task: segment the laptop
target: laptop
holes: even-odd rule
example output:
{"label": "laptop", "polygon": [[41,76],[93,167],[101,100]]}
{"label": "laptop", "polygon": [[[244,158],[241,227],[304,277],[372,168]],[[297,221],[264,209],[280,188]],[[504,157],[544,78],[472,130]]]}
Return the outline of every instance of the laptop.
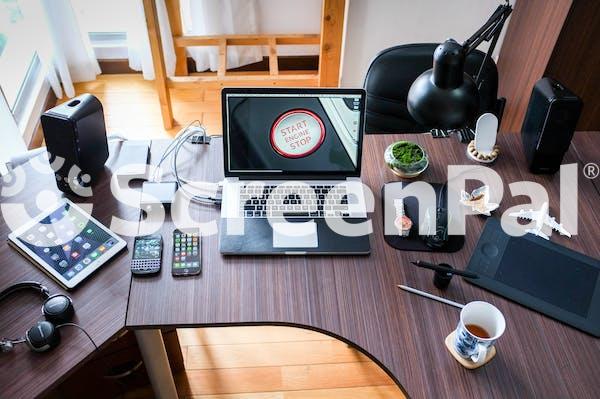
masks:
{"label": "laptop", "polygon": [[367,221],[367,208],[363,186],[360,180],[362,147],[365,115],[365,91],[361,89],[293,88],[227,88],[222,90],[224,169],[225,176],[219,234],[220,252],[227,255],[247,255],[370,254],[370,225]]}

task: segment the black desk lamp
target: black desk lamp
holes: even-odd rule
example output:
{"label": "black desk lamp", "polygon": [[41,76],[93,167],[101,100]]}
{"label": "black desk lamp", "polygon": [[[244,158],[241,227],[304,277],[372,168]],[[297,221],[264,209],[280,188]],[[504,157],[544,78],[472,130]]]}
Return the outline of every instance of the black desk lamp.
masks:
{"label": "black desk lamp", "polygon": [[[455,129],[463,127],[474,120],[479,108],[479,99],[478,86],[481,73],[496,44],[506,20],[512,11],[512,7],[507,0],[505,4],[500,5],[484,25],[461,45],[451,38],[447,40],[436,48],[433,57],[433,68],[422,73],[413,83],[410,88],[407,99],[408,111],[415,120],[423,126],[442,129]],[[466,56],[483,42],[492,40],[475,79],[464,72],[464,65]]]}

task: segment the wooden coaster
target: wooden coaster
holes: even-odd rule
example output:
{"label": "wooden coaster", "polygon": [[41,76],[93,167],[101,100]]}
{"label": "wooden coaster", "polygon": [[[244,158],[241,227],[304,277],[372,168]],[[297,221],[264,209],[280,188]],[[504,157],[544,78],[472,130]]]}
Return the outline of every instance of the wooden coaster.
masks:
{"label": "wooden coaster", "polygon": [[455,351],[454,346],[455,331],[452,331],[445,339],[445,343],[446,347],[452,356],[464,367],[468,369],[475,369],[480,367],[488,363],[496,354],[496,350],[494,346],[493,346],[488,350],[485,361],[481,364],[477,364],[470,360],[462,357]]}

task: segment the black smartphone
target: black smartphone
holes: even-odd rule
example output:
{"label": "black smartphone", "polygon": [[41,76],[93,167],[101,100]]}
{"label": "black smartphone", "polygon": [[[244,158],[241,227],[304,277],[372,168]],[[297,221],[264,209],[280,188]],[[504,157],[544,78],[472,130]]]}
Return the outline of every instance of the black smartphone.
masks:
{"label": "black smartphone", "polygon": [[154,234],[153,235],[137,236],[134,241],[134,248],[131,263],[131,273],[137,275],[148,275],[158,273],[161,267],[163,242],[161,234]]}
{"label": "black smartphone", "polygon": [[188,276],[200,274],[202,266],[201,261],[201,237],[197,229],[193,230],[187,230],[183,231],[176,228],[173,232],[173,245],[172,268],[172,276]]}

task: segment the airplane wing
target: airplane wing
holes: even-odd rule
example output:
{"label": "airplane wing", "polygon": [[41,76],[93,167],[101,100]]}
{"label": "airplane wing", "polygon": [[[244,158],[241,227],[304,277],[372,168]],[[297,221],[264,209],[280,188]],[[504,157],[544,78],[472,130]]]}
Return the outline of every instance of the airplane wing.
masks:
{"label": "airplane wing", "polygon": [[527,211],[523,210],[518,211],[520,212],[514,212],[509,214],[509,216],[513,217],[526,219],[531,220],[537,220],[539,217],[539,213],[540,212],[531,210]]}
{"label": "airplane wing", "polygon": [[546,217],[544,221],[545,224],[549,226],[553,229],[557,231],[561,234],[566,236],[571,237],[571,235],[562,225],[562,224],[557,223],[554,217],[549,217],[547,214]]}

